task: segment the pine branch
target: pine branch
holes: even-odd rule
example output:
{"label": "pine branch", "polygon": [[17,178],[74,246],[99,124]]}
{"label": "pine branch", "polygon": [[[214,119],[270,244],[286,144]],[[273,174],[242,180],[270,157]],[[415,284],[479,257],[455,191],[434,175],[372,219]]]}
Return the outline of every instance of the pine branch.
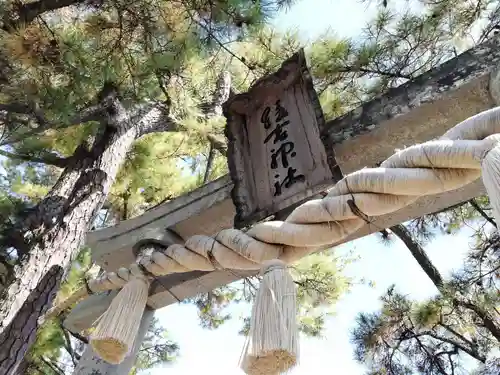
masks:
{"label": "pine branch", "polygon": [[[408,230],[402,225],[398,225],[390,228],[392,232],[396,234],[405,244],[415,259],[440,292],[445,295],[447,294],[443,278],[437,269],[430,260],[425,251],[412,237]],[[454,295],[452,298],[453,303],[473,312],[482,321],[484,326],[499,343],[500,341],[500,328],[492,317],[481,307],[469,301],[464,299],[458,295]]]}
{"label": "pine branch", "polygon": [[135,110],[131,117],[131,122],[136,123],[139,130],[139,137],[152,133],[176,131],[182,129],[180,122],[170,115],[169,107],[163,103],[149,103],[149,104],[140,106],[139,108]]}
{"label": "pine branch", "polygon": [[469,340],[464,336],[458,332],[450,326],[441,322],[437,324],[439,325],[452,334],[456,336],[464,342],[471,346],[471,347],[475,347],[474,346],[473,342]]}
{"label": "pine branch", "polygon": [[68,332],[63,325],[61,321],[60,320],[59,325],[61,330],[62,330],[64,338],[65,341],[63,345],[66,351],[67,351],[71,358],[74,366],[76,366],[80,358],[79,359],[80,356],[76,353],[74,351],[71,344],[71,340],[69,336]]}
{"label": "pine branch", "polygon": [[90,106],[82,110],[75,115],[67,122],[63,124],[54,123],[47,119],[41,109],[37,105],[33,104],[32,105],[21,103],[10,103],[6,104],[0,104],[0,111],[5,111],[13,113],[29,115],[33,117],[39,126],[30,130],[20,133],[13,134],[0,141],[0,146],[19,142],[32,136],[41,134],[50,129],[57,130],[84,123],[91,121],[96,121],[103,118],[105,108],[101,104]]}
{"label": "pine branch", "polygon": [[440,273],[429,258],[426,253],[422,246],[412,238],[411,234],[405,226],[400,224],[390,228],[393,233],[403,242],[410,251],[414,258],[418,262],[422,269],[431,280],[437,288],[438,290],[442,290],[444,283],[443,279]]}
{"label": "pine branch", "polygon": [[0,149],[0,155],[7,157],[11,159],[19,160],[29,162],[39,163],[56,166],[61,168],[65,168],[68,164],[70,159],[68,158],[62,158],[55,155],[51,153],[46,153],[42,155],[38,156],[26,154],[21,154],[13,153]]}
{"label": "pine branch", "polygon": [[483,363],[487,362],[486,361],[486,358],[475,350],[468,348],[460,343],[448,338],[444,336],[441,336],[431,331],[426,331],[422,333],[422,335],[426,335],[436,339],[440,341],[448,343],[457,347],[474,358]]}
{"label": "pine branch", "polygon": [[[169,114],[169,109],[168,104],[160,103],[155,103],[139,108],[133,118],[140,118],[138,126],[140,130],[140,136],[151,133],[170,131],[177,131],[183,128],[180,122]],[[222,115],[222,104],[227,101],[231,94],[234,93],[231,89],[231,76],[227,71],[223,71],[218,78],[211,103],[206,103],[201,105],[202,109],[207,119]],[[225,141],[212,134],[208,134],[206,137],[212,147],[219,152],[222,156],[227,156],[227,146]]]}
{"label": "pine branch", "polygon": [[229,99],[231,91],[231,74],[227,71],[222,71],[219,76],[216,85],[212,98],[212,103],[208,108],[207,117],[220,116],[223,114],[222,105]]}
{"label": "pine branch", "polygon": [[496,223],[493,218],[490,217],[479,205],[475,200],[476,199],[471,199],[469,202],[471,205],[482,217],[496,228],[497,227]]}
{"label": "pine branch", "polygon": [[212,170],[213,161],[215,157],[215,149],[213,145],[213,143],[211,143],[207,160],[206,168],[203,180],[203,184],[206,184],[208,181],[210,176],[211,168]]}
{"label": "pine branch", "polygon": [[253,68],[247,64],[246,60],[242,57],[239,56],[226,46],[226,43],[221,41],[213,32],[211,28],[206,25],[202,22],[197,19],[189,10],[188,12],[187,12],[194,23],[195,23],[205,31],[208,35],[211,38],[224,50],[228,53],[234,58],[241,62],[244,65],[250,70],[254,69]]}
{"label": "pine branch", "polygon": [[356,73],[356,72],[368,74],[374,74],[390,78],[411,80],[413,77],[410,75],[406,75],[399,72],[381,71],[383,70],[375,69],[358,67],[350,66],[352,67],[346,66],[338,69],[338,72],[345,73]]}
{"label": "pine branch", "polygon": [[453,298],[454,302],[461,306],[474,312],[481,320],[485,329],[487,329],[494,338],[500,343],[500,327],[496,319],[491,317],[489,313],[482,308],[471,302],[460,298]]}
{"label": "pine branch", "polygon": [[15,9],[15,14],[8,14],[9,18],[5,19],[2,26],[2,29],[8,32],[18,28],[22,25],[31,23],[37,17],[47,12],[70,6],[84,3],[87,0],[39,0],[37,1],[24,3],[18,2],[13,4],[17,4],[17,9]]}
{"label": "pine branch", "polygon": [[442,375],[448,375],[445,370],[439,362],[434,357],[429,351],[427,347],[423,344],[419,338],[422,335],[415,335],[415,339],[422,350],[431,361],[434,365],[435,364],[437,368]]}
{"label": "pine branch", "polygon": [[85,344],[89,344],[89,339],[84,336],[78,333],[68,330],[69,334],[75,338],[76,339],[84,343]]}
{"label": "pine branch", "polygon": [[210,143],[221,155],[226,156],[227,156],[227,145],[225,141],[219,138],[212,134],[207,134],[207,138]]}
{"label": "pine branch", "polygon": [[42,356],[39,356],[40,360],[53,371],[58,375],[64,375],[64,371],[56,364]]}
{"label": "pine branch", "polygon": [[[204,104],[203,108],[207,119],[223,115],[222,105],[228,100],[232,93],[231,86],[231,74],[227,71],[222,71],[219,76],[216,85],[212,98],[212,102],[208,104]],[[208,134],[207,138],[210,143],[210,147],[211,153],[214,148],[223,156],[227,156],[227,146],[225,141],[218,138],[212,134]]]}

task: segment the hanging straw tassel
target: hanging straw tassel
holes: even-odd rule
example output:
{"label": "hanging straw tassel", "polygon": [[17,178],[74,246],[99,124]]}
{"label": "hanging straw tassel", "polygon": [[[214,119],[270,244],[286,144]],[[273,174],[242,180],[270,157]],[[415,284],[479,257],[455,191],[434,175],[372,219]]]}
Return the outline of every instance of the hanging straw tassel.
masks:
{"label": "hanging straw tassel", "polygon": [[97,355],[107,362],[113,364],[120,364],[129,353],[133,346],[147,301],[149,288],[149,283],[146,277],[139,272],[129,280],[121,290],[115,297],[107,310],[101,317],[95,329],[92,333],[90,339],[90,344]]}
{"label": "hanging straw tassel", "polygon": [[249,336],[244,355],[240,365],[247,375],[274,375],[286,372],[297,364],[298,352],[298,338],[296,300],[296,289],[292,278],[286,268],[286,264],[279,260],[273,260],[263,264],[261,271],[263,278],[252,311]]}
{"label": "hanging straw tassel", "polygon": [[493,211],[493,215],[497,224],[500,223],[500,142],[497,143],[486,155],[482,161],[482,165],[481,166],[483,183],[487,191],[488,195]]}

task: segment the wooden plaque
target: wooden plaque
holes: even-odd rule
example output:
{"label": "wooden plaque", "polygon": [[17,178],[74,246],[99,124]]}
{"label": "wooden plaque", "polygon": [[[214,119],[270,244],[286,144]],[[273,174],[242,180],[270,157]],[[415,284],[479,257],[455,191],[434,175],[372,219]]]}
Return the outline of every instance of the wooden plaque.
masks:
{"label": "wooden plaque", "polygon": [[320,137],[320,131],[324,126],[324,116],[307,67],[303,49],[284,62],[278,71],[257,81],[246,93],[235,95],[224,104],[224,114],[227,119],[226,134],[228,141],[228,162],[230,174],[234,184],[232,198],[236,209],[235,228],[241,228],[273,215],[314,195],[341,179],[341,172],[335,161],[333,149],[326,151]]}

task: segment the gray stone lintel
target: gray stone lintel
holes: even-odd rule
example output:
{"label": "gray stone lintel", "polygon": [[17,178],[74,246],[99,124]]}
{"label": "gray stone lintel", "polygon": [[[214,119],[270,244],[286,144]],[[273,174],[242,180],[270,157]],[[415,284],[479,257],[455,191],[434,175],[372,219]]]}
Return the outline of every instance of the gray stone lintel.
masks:
{"label": "gray stone lintel", "polygon": [[[328,121],[322,131],[322,137],[325,144],[334,149],[336,158],[344,174],[366,167],[372,167],[392,154],[396,149],[433,139],[467,118],[484,110],[494,107],[498,82],[497,67],[500,61],[500,38],[492,38],[484,43],[398,87],[338,118]],[[134,250],[138,243],[149,240],[170,242],[172,236],[186,239],[195,234],[211,235],[223,229],[232,227],[235,213],[230,194],[233,185],[227,175],[187,194],[152,209],[140,216],[123,222],[116,226],[89,233],[87,243],[92,249],[94,260],[107,270],[115,270],[121,266],[127,266],[135,260]],[[245,275],[224,271],[215,271],[203,274],[190,272],[178,277],[168,276],[159,279],[148,302],[150,307],[159,308],[238,279]],[[485,192],[479,181],[462,189],[446,194],[422,198],[412,205],[398,212],[378,218],[343,242],[364,236],[395,224],[463,202]],[[490,92],[490,83],[495,85]]]}

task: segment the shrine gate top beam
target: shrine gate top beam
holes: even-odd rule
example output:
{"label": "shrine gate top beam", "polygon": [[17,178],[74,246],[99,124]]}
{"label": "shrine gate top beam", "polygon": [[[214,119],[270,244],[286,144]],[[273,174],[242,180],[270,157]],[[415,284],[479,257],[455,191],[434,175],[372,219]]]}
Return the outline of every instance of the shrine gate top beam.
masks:
{"label": "shrine gate top beam", "polygon": [[[336,160],[344,174],[366,167],[373,167],[393,153],[395,149],[426,141],[440,136],[447,130],[470,116],[497,105],[497,93],[500,89],[497,71],[500,60],[500,38],[495,37],[436,68],[404,84],[336,119],[326,122],[324,131],[328,134],[329,144],[325,145],[334,149]],[[121,266],[127,266],[135,260],[135,249],[147,240],[168,244],[184,240],[195,234],[211,235],[223,229],[233,227],[235,212],[231,198],[232,183],[228,175],[219,179],[178,198],[158,206],[135,218],[122,222],[118,225],[92,232],[88,235],[87,244],[92,247],[92,258],[106,270],[115,270]],[[186,298],[231,282],[247,274],[222,271],[209,272],[194,272],[167,276],[154,285],[148,304],[156,309],[177,302],[172,293],[178,298]],[[363,228],[348,240],[361,237],[409,219],[440,210],[483,193],[483,185],[479,182],[455,192],[421,199],[406,209],[377,219],[374,225]]]}

